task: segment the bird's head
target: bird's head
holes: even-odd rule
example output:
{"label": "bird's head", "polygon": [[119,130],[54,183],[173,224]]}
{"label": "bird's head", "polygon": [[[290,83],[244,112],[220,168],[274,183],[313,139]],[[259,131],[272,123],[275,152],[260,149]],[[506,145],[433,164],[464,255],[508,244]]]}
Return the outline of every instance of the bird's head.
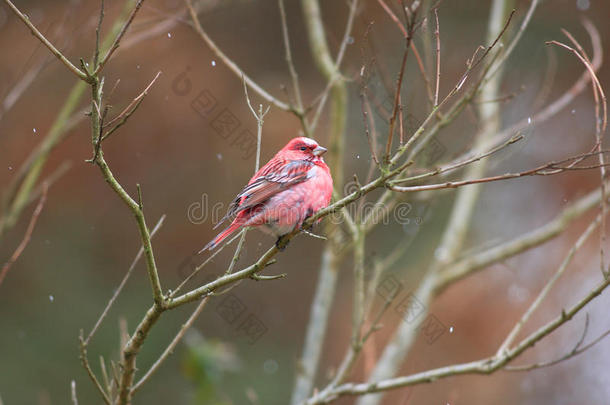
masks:
{"label": "bird's head", "polygon": [[321,156],[328,150],[321,146],[313,139],[305,137],[298,137],[291,140],[281,151],[285,157],[291,160],[323,160]]}

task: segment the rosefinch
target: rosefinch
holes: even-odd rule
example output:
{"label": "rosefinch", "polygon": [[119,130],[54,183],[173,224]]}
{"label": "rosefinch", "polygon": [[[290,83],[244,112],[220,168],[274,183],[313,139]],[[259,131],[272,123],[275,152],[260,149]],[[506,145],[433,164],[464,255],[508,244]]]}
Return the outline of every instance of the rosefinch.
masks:
{"label": "rosefinch", "polygon": [[227,214],[216,226],[217,227],[226,219],[234,216],[232,223],[201,250],[212,249],[237,230],[246,227],[258,227],[265,232],[280,237],[289,233],[301,226],[304,220],[329,204],[332,195],[333,183],[330,171],[322,157],[326,150],[315,141],[306,137],[298,137],[293,139],[254,175],[230,205]]}

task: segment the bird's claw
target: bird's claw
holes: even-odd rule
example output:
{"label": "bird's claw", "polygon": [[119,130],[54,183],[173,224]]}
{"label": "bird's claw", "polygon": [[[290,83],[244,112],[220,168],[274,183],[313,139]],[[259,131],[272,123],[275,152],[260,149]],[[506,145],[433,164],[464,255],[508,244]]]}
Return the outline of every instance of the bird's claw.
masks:
{"label": "bird's claw", "polygon": [[289,239],[286,239],[285,236],[280,236],[277,240],[275,244],[277,248],[280,252],[283,252],[288,244],[289,243]]}

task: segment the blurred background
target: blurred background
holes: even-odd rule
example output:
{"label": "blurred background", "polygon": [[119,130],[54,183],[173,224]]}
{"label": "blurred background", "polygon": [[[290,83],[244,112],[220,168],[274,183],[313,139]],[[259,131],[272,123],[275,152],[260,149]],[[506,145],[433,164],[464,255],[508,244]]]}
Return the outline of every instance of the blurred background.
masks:
{"label": "blurred background", "polygon": [[[106,67],[106,89],[117,114],[161,71],[161,76],[129,122],[104,143],[105,157],[118,179],[133,196],[141,184],[148,224],[152,227],[163,214],[168,216],[153,242],[163,288],[174,288],[203,257],[194,254],[214,236],[213,225],[253,172],[256,123],[247,106],[241,81],[218,60],[191,28],[181,0],[146,1],[118,53]],[[50,154],[40,178],[55,178],[31,241],[0,287],[0,396],[5,404],[57,404],[69,402],[71,380],[75,380],[81,403],[101,403],[78,360],[78,333],[90,330],[141,246],[132,215],[104,182],[97,168],[84,161],[92,155],[88,122],[84,116]],[[273,282],[244,281],[228,293],[211,301],[175,353],[135,398],[135,403],[220,404],[288,404],[301,351],[324,241],[300,236],[278,258],[270,273],[289,272],[284,280]],[[593,213],[589,213],[554,240],[457,283],[441,295],[429,310],[448,330],[432,343],[420,336],[402,370],[405,374],[491,355],[555,269]],[[45,138],[76,79],[40,44],[2,2],[0,12],[0,187],[4,192],[29,153]],[[449,378],[435,383],[392,391],[383,404],[607,404],[610,397],[610,341],[604,341],[582,355],[553,367],[528,372]],[[564,39],[559,28],[569,29],[589,53],[592,47],[580,19],[589,18],[601,33],[605,54],[610,54],[610,3],[599,1],[555,0],[542,3],[509,62],[500,92],[514,95],[501,104],[503,127],[525,118],[565,92],[584,69],[569,52],[545,46],[545,40]],[[549,221],[562,207],[599,185],[598,171],[522,179],[485,185],[466,245],[476,251],[524,233]],[[200,15],[202,25],[220,48],[268,91],[285,101],[289,85],[277,1],[204,1]],[[521,170],[589,150],[595,139],[592,94],[588,89],[553,119],[524,133],[526,140],[494,157],[490,175]],[[435,249],[448,215],[454,191],[450,191],[431,201],[411,201],[410,213],[377,228],[367,240],[367,257],[382,257],[397,237],[412,236],[391,272],[411,292]],[[455,86],[475,48],[485,42],[489,4],[480,0],[444,1],[439,10],[442,57],[441,96]],[[92,55],[99,1],[26,1],[15,3],[74,62]],[[379,70],[393,79],[402,55],[402,36],[376,2],[364,1],[358,13],[342,71],[354,79],[362,66],[363,33],[373,20],[370,37]],[[124,318],[131,332],[152,301],[145,265],[141,262],[88,350],[95,370],[99,370],[98,355],[117,361],[119,351],[119,321]],[[600,279],[597,238],[593,237],[525,331],[530,331],[576,301]],[[316,385],[323,386],[348,347],[351,326],[352,274],[349,259],[342,270]],[[299,1],[285,1],[293,53],[306,104],[312,103],[326,85],[312,62]],[[349,82],[346,176],[365,178],[370,160],[360,109],[358,81]],[[153,330],[139,358],[138,369],[145,370],[156,359],[194,307],[190,306],[167,313]],[[297,118],[272,107],[265,119],[261,161],[265,162],[300,130]],[[583,330],[583,313],[516,362],[547,361],[570,351]],[[476,131],[476,116],[467,110],[440,134],[439,162],[462,153]],[[425,116],[425,90],[413,58],[407,68],[404,98],[408,129],[416,128]],[[352,381],[364,380],[396,325],[404,320],[392,307],[358,363]],[[321,2],[329,43],[334,54],[340,45],[348,10],[346,2]],[[34,203],[0,239],[0,264],[8,259],[24,235]],[[589,306],[589,338],[597,336],[610,326],[607,293]],[[250,264],[275,241],[270,237],[251,231],[239,265]],[[231,253],[227,250],[204,271],[193,285],[223,271]],[[124,2],[106,1],[105,33],[119,14]],[[326,115],[314,135],[324,145],[329,135]],[[530,3],[517,1],[514,31]],[[241,308],[238,318],[227,315],[222,306],[232,302]],[[610,71],[605,63],[598,74],[603,87],[610,82]],[[251,321],[260,327],[254,336],[239,326]],[[229,118],[231,128],[218,126],[220,116]],[[353,397],[337,400],[338,404],[353,404]],[[431,31],[417,33],[416,43]],[[251,92],[253,103],[265,102]]]}

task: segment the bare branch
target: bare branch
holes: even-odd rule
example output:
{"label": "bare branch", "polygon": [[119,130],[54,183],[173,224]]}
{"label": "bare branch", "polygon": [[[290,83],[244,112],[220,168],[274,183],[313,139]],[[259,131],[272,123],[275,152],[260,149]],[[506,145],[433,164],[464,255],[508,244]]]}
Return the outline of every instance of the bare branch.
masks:
{"label": "bare branch", "polygon": [[[145,0],[137,0],[136,4],[133,10],[129,16],[123,27],[116,37],[113,43],[109,49],[104,57],[98,65],[94,66],[94,71],[92,76],[96,76],[103,68],[108,61],[119,47],[122,39],[125,34],[132,23],[136,15],[140,9],[144,1]],[[96,48],[96,54],[100,51]],[[99,40],[98,43],[99,46]]]}
{"label": "bare branch", "polygon": [[94,386],[96,387],[106,405],[113,405],[108,393],[104,389],[91,368],[88,359],[87,350],[87,346],[85,342],[82,329],[79,336],[79,346],[80,358],[81,362]]}
{"label": "bare branch", "polygon": [[[499,132],[491,139],[478,149],[472,149],[468,152],[456,158],[453,162],[464,159],[503,143],[509,137],[513,134],[533,125],[538,125],[547,121],[556,115],[572,102],[586,87],[591,77],[587,69],[573,85],[560,96],[540,111],[530,116],[523,119]],[[594,54],[591,65],[594,71],[598,71],[603,61],[603,49],[599,33],[592,24],[584,24],[591,38]]]}
{"label": "bare branch", "polygon": [[551,220],[542,226],[508,241],[452,263],[441,274],[434,289],[439,292],[448,286],[474,272],[485,268],[491,264],[501,261],[533,247],[538,246],[558,235],[583,214],[599,204],[601,199],[601,193],[598,189],[579,199],[566,207]]}
{"label": "bare branch", "polygon": [[[463,245],[465,238],[479,193],[480,186],[459,190],[452,209],[449,220],[442,234],[437,251],[416,291],[415,295],[426,309],[430,303],[435,292],[434,288],[440,271],[455,258]],[[477,60],[473,57],[461,79],[443,100],[437,105],[407,142],[392,157],[389,164],[395,164],[424,131],[425,126],[439,108],[460,89],[472,69],[482,62],[501,39],[511,21],[514,11],[506,18],[504,0],[493,0],[488,26],[487,42],[491,43]],[[387,379],[395,375],[412,345],[419,325],[426,316],[421,315],[412,323],[403,323],[397,328],[368,378],[370,382]],[[497,105],[483,105],[480,112],[482,125],[474,141],[479,144],[496,133],[500,126],[499,109]],[[482,160],[468,167],[466,177],[477,178],[484,176],[487,160]],[[481,91],[486,94],[486,98],[495,98],[499,85],[499,78],[486,84]],[[382,400],[381,394],[359,398],[358,405],[376,405]],[[412,153],[408,158],[414,158]]]}
{"label": "bare branch", "polygon": [[[607,110],[606,97],[602,87],[595,73],[595,71],[582,47],[567,30],[563,30],[564,34],[574,43],[578,50],[567,45],[556,41],[549,41],[547,44],[557,45],[570,51],[577,56],[580,61],[585,65],[591,77],[593,92],[595,103],[595,112],[596,144],[597,150],[601,150],[602,146],[602,137],[607,125]],[[602,222],[600,236],[600,265],[602,273],[607,277],[609,273],[607,271],[604,262],[604,252],[606,224],[606,201],[602,198],[601,207]],[[605,162],[603,156],[599,156],[600,166],[600,178],[602,194],[605,194]],[[600,98],[603,109],[602,118],[600,118]]]}
{"label": "bare branch", "polygon": [[542,290],[507,336],[498,350],[498,355],[500,355],[510,347],[527,321],[531,318],[531,316],[541,304],[557,281],[563,274],[567,268],[575,254],[584,244],[593,231],[599,226],[601,218],[601,213],[595,220],[591,222],[585,231],[581,235],[565,257],[561,264]]}
{"label": "bare branch", "polygon": [[104,134],[101,138],[102,141],[109,137],[110,135],[127,122],[127,121],[131,116],[138,108],[144,99],[150,89],[156,81],[162,72],[160,70],[144,90],[136,97],[132,101],[122,112],[111,120],[111,121],[104,125],[104,127],[109,127],[113,124],[118,121],[118,123]]}
{"label": "bare branch", "polygon": [[101,0],[100,8],[100,12],[98,22],[96,29],[96,38],[95,51],[93,61],[93,65],[95,69],[98,66],[99,60],[100,43],[100,39],[101,27],[103,22],[104,16],[104,0]]}
{"label": "bare branch", "polygon": [[503,54],[495,61],[493,65],[490,69],[486,80],[491,80],[502,66],[504,66],[505,62],[512,53],[514,49],[519,42],[524,32],[528,26],[535,11],[539,3],[539,0],[532,0],[529,8],[517,32]]}
{"label": "bare branch", "polygon": [[72,380],[70,385],[71,387],[71,397],[72,405],[78,405],[78,401],[76,391],[76,384],[74,380]]}
{"label": "bare branch", "polygon": [[8,272],[27,246],[31,238],[34,228],[41,213],[47,198],[48,185],[45,181],[43,185],[42,195],[35,209],[34,210],[24,236],[22,240],[7,262],[5,263],[0,271],[0,286],[8,273]]}
{"label": "bare branch", "polygon": [[409,23],[407,29],[407,34],[405,37],[405,46],[399,71],[394,95],[393,110],[389,122],[388,138],[387,140],[384,158],[385,163],[389,163],[389,159],[391,151],[395,122],[397,118],[399,109],[401,109],[400,102],[400,96],[402,89],[402,85],[408,54],[410,48],[414,30],[416,25]]}
{"label": "bare branch", "polygon": [[161,365],[173,352],[175,348],[182,339],[187,331],[198,317],[208,302],[209,298],[205,296],[187,320],[182,326],[180,330],[168,346],[161,355],[139,381],[132,387],[132,394],[139,390],[144,383],[156,372]]}
{"label": "bare branch", "polygon": [[298,404],[310,395],[317,369],[327,327],[328,319],[334,298],[338,276],[338,271],[336,271],[338,264],[337,255],[326,248],[322,255],[322,261],[314,296],[311,303],[310,316],[307,326],[302,352],[299,361],[297,375],[294,386],[290,403],[294,405]]}
{"label": "bare branch", "polygon": [[434,97],[434,102],[433,106],[437,108],[438,102],[440,82],[440,30],[438,16],[438,11],[435,7],[434,11],[436,26],[435,32],[434,32],[436,40],[436,81]]}
{"label": "bare branch", "polygon": [[517,345],[500,356],[493,356],[476,361],[448,366],[404,376],[364,383],[348,383],[340,385],[333,390],[322,395],[323,391],[306,401],[305,405],[328,404],[341,396],[352,395],[362,395],[390,390],[398,388],[436,381],[440,379],[461,375],[484,374],[490,374],[503,368],[509,363],[571,319],[610,285],[610,279],[606,279],[595,287],[577,303],[568,309],[563,311],[559,316],[545,324],[522,340]]}
{"label": "bare branch", "polygon": [[524,139],[523,135],[517,134],[502,145],[497,146],[486,152],[459,162],[441,166],[435,170],[399,179],[393,180],[391,184],[397,184],[401,183],[418,181],[433,176],[446,174],[448,172],[453,171],[490,156],[513,144],[518,142]]}
{"label": "bare branch", "polygon": [[[326,87],[319,98],[320,100],[317,106],[314,116],[311,121],[310,130],[313,132],[316,128],[329,95],[332,89],[336,87],[339,81],[343,81],[344,79],[339,70],[344,57],[347,46],[353,27],[359,0],[351,0],[349,4],[349,14],[340,48],[334,63],[335,69],[333,74],[331,69],[325,68],[326,71],[327,83]],[[313,57],[316,57],[315,52]]]}
{"label": "bare branch", "polygon": [[89,78],[88,74],[80,70],[74,65],[58,50],[46,38],[32,23],[28,17],[24,14],[9,0],[4,0],[5,2],[18,18],[22,20],[25,25],[29,28],[33,35],[37,37],[62,63],[80,79],[88,83]]}
{"label": "bare branch", "polygon": [[286,54],[285,58],[288,66],[292,81],[294,95],[295,97],[297,110],[303,111],[303,105],[300,88],[298,76],[293,62],[291,49],[285,9],[284,0],[278,0],[279,7],[281,19],[283,37],[284,39],[284,45]]}
{"label": "bare branch", "polygon": [[441,189],[462,187],[463,186],[519,178],[529,176],[539,176],[554,175],[568,171],[597,169],[601,165],[597,165],[582,167],[562,166],[563,163],[579,160],[583,158],[600,154],[596,152],[579,155],[555,162],[551,162],[532,169],[516,173],[508,173],[500,175],[468,180],[456,181],[452,181],[436,184],[432,184],[412,186],[396,186],[390,181],[388,188],[397,192],[410,192],[436,190]]}
{"label": "bare branch", "polygon": [[589,319],[587,315],[585,328],[581,337],[574,348],[569,352],[558,358],[547,362],[535,363],[529,365],[511,366],[505,367],[505,371],[515,371],[519,372],[528,371],[535,369],[543,368],[552,366],[562,362],[583,353],[593,347],[600,342],[610,334],[610,330],[606,331],[588,344],[582,347],[582,345],[586,332]]}
{"label": "bare branch", "polygon": [[287,104],[274,97],[243,72],[244,71],[224,53],[220,49],[211,39],[203,29],[197,16],[191,0],[185,0],[187,6],[194,25],[195,29],[202,39],[215,54],[220,59],[221,59],[230,70],[239,77],[243,77],[247,84],[251,88],[263,98],[274,105],[281,110],[293,112],[298,115],[303,113],[300,111],[296,111]]}
{"label": "bare branch", "polygon": [[[106,316],[108,312],[114,303],[116,299],[121,293],[123,288],[130,277],[137,264],[141,258],[144,252],[144,247],[141,247],[132,262],[128,270],[118,286],[101,314],[90,332],[84,340],[84,344],[87,345],[95,334],[97,330]],[[152,239],[157,232],[161,228],[167,215],[162,215],[157,223],[152,230],[150,235]]]}

